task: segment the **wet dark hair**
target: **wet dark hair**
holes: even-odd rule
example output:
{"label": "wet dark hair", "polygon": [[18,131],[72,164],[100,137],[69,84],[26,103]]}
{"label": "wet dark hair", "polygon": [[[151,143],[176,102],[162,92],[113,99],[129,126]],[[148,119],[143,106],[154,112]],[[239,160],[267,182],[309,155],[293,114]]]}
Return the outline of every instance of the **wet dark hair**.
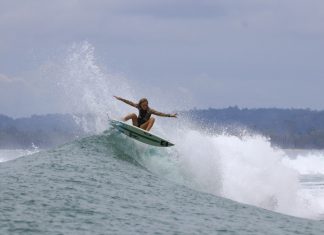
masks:
{"label": "wet dark hair", "polygon": [[141,99],[140,99],[138,104],[141,108],[141,104],[145,102],[148,102],[147,98],[143,98]]}

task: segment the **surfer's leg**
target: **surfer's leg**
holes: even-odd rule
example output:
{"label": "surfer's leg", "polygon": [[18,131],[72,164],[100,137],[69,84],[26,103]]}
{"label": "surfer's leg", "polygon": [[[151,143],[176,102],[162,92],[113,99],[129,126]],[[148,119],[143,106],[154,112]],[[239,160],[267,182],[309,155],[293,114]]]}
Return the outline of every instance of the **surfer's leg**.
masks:
{"label": "surfer's leg", "polygon": [[141,128],[147,131],[151,131],[150,130],[154,124],[155,120],[155,118],[151,117],[148,121],[141,125],[140,128]]}
{"label": "surfer's leg", "polygon": [[124,117],[123,121],[129,121],[127,120],[132,119],[132,122],[134,126],[138,126],[138,124],[137,115],[134,113],[132,113],[130,114],[125,117]]}
{"label": "surfer's leg", "polygon": [[151,131],[149,130],[153,127],[155,120],[155,118],[153,117],[151,117],[148,122],[148,124],[146,130],[149,131]]}

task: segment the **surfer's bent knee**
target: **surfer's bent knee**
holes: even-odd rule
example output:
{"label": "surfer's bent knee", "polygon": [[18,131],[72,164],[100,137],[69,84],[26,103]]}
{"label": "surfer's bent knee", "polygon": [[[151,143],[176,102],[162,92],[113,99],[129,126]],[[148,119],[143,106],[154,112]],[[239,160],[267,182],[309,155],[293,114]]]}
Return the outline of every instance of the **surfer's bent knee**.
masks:
{"label": "surfer's bent knee", "polygon": [[128,121],[130,119],[134,120],[132,121],[136,120],[137,122],[137,115],[134,113],[130,113],[132,114],[128,114],[125,118],[124,116],[123,121]]}

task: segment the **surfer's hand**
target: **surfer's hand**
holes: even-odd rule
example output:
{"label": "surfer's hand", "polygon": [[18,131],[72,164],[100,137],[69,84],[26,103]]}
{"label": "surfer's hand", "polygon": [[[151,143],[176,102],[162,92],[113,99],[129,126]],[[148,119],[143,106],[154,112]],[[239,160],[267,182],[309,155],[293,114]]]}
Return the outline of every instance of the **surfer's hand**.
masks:
{"label": "surfer's hand", "polygon": [[121,100],[121,97],[116,96],[112,96],[119,100]]}
{"label": "surfer's hand", "polygon": [[175,114],[171,114],[170,117],[178,118],[177,117],[178,114],[176,112]]}

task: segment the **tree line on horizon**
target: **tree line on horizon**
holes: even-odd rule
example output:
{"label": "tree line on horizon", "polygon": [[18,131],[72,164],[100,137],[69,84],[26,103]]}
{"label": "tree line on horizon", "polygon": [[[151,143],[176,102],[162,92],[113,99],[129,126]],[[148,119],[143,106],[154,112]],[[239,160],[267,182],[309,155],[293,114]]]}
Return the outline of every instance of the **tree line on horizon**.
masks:
{"label": "tree line on horizon", "polygon": [[0,148],[15,149],[19,148],[26,149],[32,148],[36,146],[40,148],[50,148],[70,141],[84,135],[82,128],[76,123],[72,115],[66,114],[49,114],[45,115],[34,115],[30,117],[14,119],[5,115],[0,115]]}
{"label": "tree line on horizon", "polygon": [[[281,109],[275,108],[241,109],[236,106],[222,109],[197,109],[181,112],[182,115],[203,128],[207,128],[217,133],[227,133],[233,135],[241,135],[243,130],[247,130],[251,133],[257,133],[269,137],[272,144],[283,148],[318,149],[324,149],[324,111],[317,111],[306,109]],[[70,141],[80,137],[88,135],[77,123],[73,115],[69,114],[48,114],[46,115],[34,115],[30,117],[14,119],[5,115],[0,115],[0,148],[31,148],[33,145],[41,148],[50,148]]]}
{"label": "tree line on horizon", "polygon": [[245,108],[241,109],[236,106],[232,107],[221,109],[215,109],[211,108],[207,109],[195,109],[185,112],[186,116],[199,125],[210,128],[216,132],[222,131],[226,130],[229,134],[239,134],[240,130],[244,129],[252,133],[256,133],[269,137],[272,144],[283,148],[317,149],[324,149],[324,111],[318,111],[307,109],[290,109],[268,108],[261,108],[249,109]]}

